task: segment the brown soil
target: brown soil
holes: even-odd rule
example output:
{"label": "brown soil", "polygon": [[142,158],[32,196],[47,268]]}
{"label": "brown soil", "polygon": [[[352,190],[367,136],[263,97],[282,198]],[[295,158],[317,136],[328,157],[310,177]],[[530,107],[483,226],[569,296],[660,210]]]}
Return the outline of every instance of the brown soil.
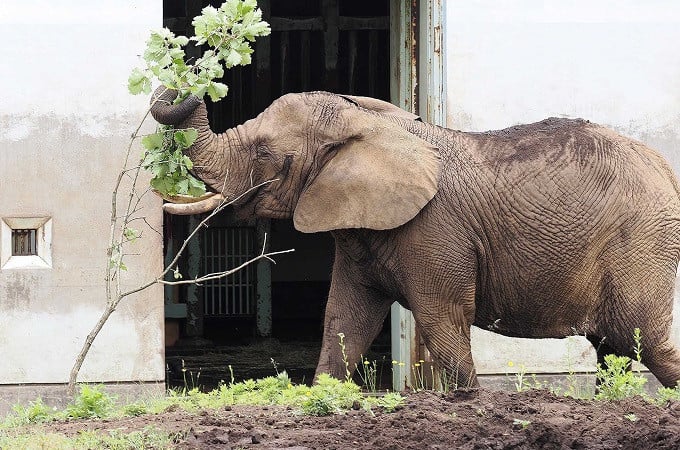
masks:
{"label": "brown soil", "polygon": [[159,415],[104,421],[79,421],[48,425],[52,431],[74,434],[83,429],[118,429],[129,432],[151,425],[173,432],[186,432],[186,437],[177,446],[181,449],[233,449],[242,448],[267,449],[499,449],[680,449],[680,402],[675,401],[659,408],[639,398],[616,402],[585,401],[555,396],[543,389],[517,393],[481,389],[444,394],[425,392],[407,394],[405,406],[397,412],[354,410],[342,414],[326,417],[303,416],[291,408],[236,406],[217,411],[205,411],[196,415],[175,409]]}

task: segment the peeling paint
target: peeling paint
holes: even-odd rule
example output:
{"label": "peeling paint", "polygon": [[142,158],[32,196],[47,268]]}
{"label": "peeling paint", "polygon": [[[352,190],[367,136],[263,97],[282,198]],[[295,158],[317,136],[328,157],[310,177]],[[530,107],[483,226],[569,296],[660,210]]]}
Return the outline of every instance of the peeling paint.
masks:
{"label": "peeling paint", "polygon": [[13,118],[9,117],[4,117],[0,119],[0,124],[3,132],[0,136],[0,142],[4,139],[11,142],[23,140],[30,136],[36,128],[36,123],[27,117],[17,117]]}
{"label": "peeling paint", "polygon": [[32,298],[32,287],[36,284],[37,280],[35,275],[30,273],[26,273],[22,271],[13,271],[4,283],[4,287],[3,291],[5,298],[3,302],[3,309],[22,310],[27,309]]}
{"label": "peeling paint", "polygon": [[[59,136],[69,140],[74,136],[79,136],[93,138],[106,138],[119,137],[127,140],[133,131],[132,126],[135,116],[113,113],[115,114],[85,114],[61,116],[57,114],[48,114],[40,115],[36,114],[22,115],[0,114],[0,127],[3,131],[0,135],[0,143],[14,143],[42,136],[51,135],[53,140]],[[146,127],[153,128],[153,124],[150,120]]]}

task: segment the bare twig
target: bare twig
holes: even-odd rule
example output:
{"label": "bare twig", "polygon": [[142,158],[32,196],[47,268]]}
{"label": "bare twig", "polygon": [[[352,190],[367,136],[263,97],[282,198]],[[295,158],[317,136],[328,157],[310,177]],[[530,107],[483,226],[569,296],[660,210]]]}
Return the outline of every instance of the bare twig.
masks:
{"label": "bare twig", "polygon": [[[204,275],[193,280],[170,282],[163,279],[176,266],[179,259],[187,247],[188,243],[209,220],[229,205],[237,201],[251,192],[265,185],[279,180],[272,180],[253,186],[235,198],[228,201],[224,200],[206,217],[199,223],[184,241],[173,259],[158,276],[136,288],[123,292],[121,288],[121,280],[120,271],[124,269],[123,258],[128,254],[123,251],[123,245],[131,241],[126,236],[127,226],[133,221],[142,219],[148,224],[145,217],[134,217],[140,210],[139,206],[142,198],[150,189],[139,195],[136,189],[137,183],[141,169],[141,163],[129,169],[128,165],[134,141],[139,136],[139,132],[151,109],[158,99],[157,97],[147,110],[132,136],[126,150],[124,164],[117,178],[111,198],[110,237],[107,252],[106,287],[106,306],[98,321],[87,336],[70,372],[67,390],[69,397],[74,395],[79,372],[86,357],[95,339],[111,315],[116,309],[121,300],[131,295],[144,290],[155,284],[183,284],[196,283],[225,277],[236,272],[246,266],[260,260],[265,259],[273,262],[272,256],[294,251],[289,250],[265,253],[265,246],[259,255],[235,268],[226,271]],[[121,187],[123,178],[129,178],[131,185],[127,199],[125,211],[122,215],[118,215],[118,194]]]}

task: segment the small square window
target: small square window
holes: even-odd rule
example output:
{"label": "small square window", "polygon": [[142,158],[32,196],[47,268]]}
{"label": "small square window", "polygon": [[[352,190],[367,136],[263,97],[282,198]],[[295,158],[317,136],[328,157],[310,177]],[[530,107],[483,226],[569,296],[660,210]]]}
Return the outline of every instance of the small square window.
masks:
{"label": "small square window", "polygon": [[51,217],[3,217],[0,221],[0,268],[4,270],[9,269],[29,269],[52,268],[51,254],[52,222]]}
{"label": "small square window", "polygon": [[14,229],[11,231],[12,245],[12,256],[26,256],[37,255],[37,229]]}

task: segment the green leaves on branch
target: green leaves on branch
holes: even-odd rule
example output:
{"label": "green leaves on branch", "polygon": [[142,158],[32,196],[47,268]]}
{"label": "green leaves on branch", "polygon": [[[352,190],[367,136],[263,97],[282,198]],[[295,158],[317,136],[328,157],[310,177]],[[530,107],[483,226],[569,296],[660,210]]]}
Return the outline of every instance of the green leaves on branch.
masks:
{"label": "green leaves on branch", "polygon": [[158,131],[142,138],[142,145],[146,150],[142,162],[142,167],[152,173],[153,177],[150,182],[151,186],[162,194],[169,196],[183,195],[198,196],[205,194],[206,190],[205,184],[193,176],[189,172],[193,167],[192,160],[182,152],[194,143],[198,135],[197,130],[192,128],[179,130],[166,126],[159,126]]}
{"label": "green leaves on branch", "polygon": [[[271,31],[267,22],[262,21],[262,13],[255,0],[227,0],[218,9],[208,5],[192,22],[196,35],[190,38],[176,35],[166,28],[152,32],[143,55],[146,67],[133,69],[127,82],[130,94],[151,93],[153,79],[165,86],[178,92],[175,103],[179,103],[192,94],[202,99],[207,94],[213,102],[224,98],[228,92],[227,85],[216,80],[223,78],[225,68],[250,64],[253,51],[251,44],[256,37],[269,35]],[[141,165],[152,172],[151,186],[162,194],[172,196],[180,194],[198,196],[205,194],[205,185],[188,172],[192,167],[192,161],[181,151],[191,146],[196,137],[196,130],[178,130],[173,132],[172,127],[161,127],[157,133],[144,137],[141,142],[146,150]],[[210,47],[192,64],[187,63],[184,48],[192,40],[197,46],[206,45]]]}
{"label": "green leaves on branch", "polygon": [[[253,51],[251,44],[256,37],[269,35],[271,31],[267,22],[262,21],[262,13],[255,0],[228,0],[218,8],[207,6],[192,22],[196,35],[190,38],[176,35],[166,28],[152,32],[143,55],[146,68],[134,68],[128,80],[128,89],[132,94],[151,93],[152,79],[157,79],[162,85],[180,92],[175,102],[180,102],[191,93],[202,99],[207,94],[214,102],[227,95],[228,89],[225,84],[215,81],[224,75],[224,68],[250,64]],[[207,44],[210,48],[192,64],[186,64],[184,48],[192,40],[198,45]]]}
{"label": "green leaves on branch", "polygon": [[262,12],[257,7],[256,0],[227,0],[219,9],[209,6],[202,10],[202,14],[194,19],[193,24],[196,35],[193,39],[199,45],[206,43],[217,50],[216,55],[229,68],[239,65],[246,65],[251,63],[251,55],[253,51],[249,44],[257,37],[269,35],[271,31],[268,24],[262,20]]}

